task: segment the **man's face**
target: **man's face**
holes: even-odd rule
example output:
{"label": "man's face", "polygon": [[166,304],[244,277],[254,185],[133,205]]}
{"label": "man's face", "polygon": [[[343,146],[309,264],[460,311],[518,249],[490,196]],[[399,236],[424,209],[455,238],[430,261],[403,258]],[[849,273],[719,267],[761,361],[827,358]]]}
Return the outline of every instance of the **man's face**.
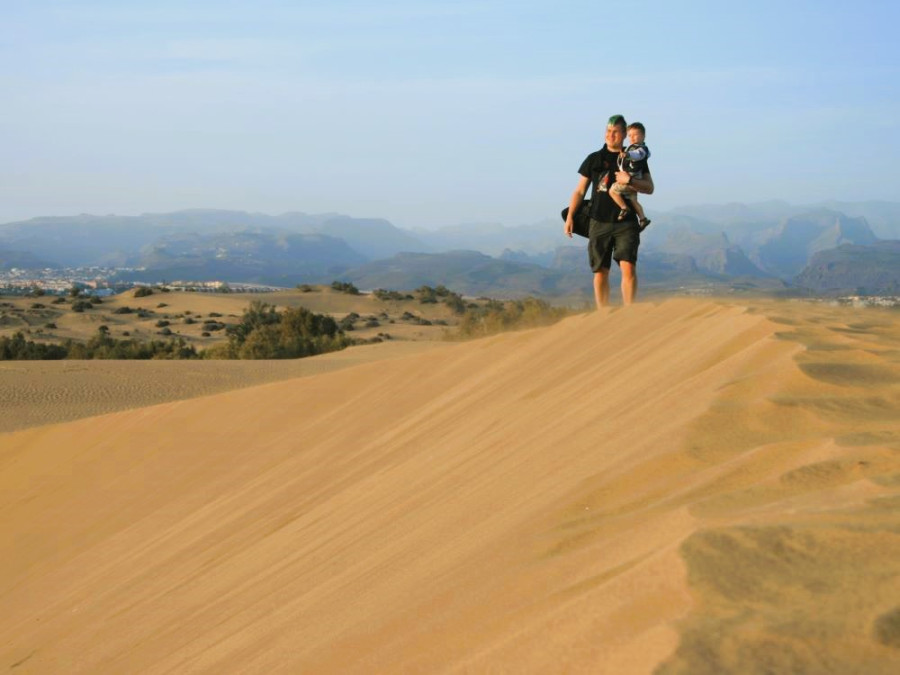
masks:
{"label": "man's face", "polygon": [[615,151],[621,150],[625,135],[625,129],[619,125],[608,125],[607,127],[605,141],[608,149]]}

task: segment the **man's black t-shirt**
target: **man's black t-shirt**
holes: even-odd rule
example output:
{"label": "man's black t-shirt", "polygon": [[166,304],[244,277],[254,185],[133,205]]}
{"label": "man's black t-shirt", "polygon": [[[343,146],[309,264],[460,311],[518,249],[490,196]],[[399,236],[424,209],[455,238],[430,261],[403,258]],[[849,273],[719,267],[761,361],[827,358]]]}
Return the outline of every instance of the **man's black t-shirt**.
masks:
{"label": "man's black t-shirt", "polygon": [[[618,163],[618,153],[610,151],[605,144],[602,149],[590,154],[584,161],[579,169],[579,174],[590,178],[592,183],[591,206],[590,214],[591,218],[603,222],[612,222],[616,220],[619,212],[619,208],[609,195],[607,190],[615,181],[615,173],[619,170]],[[636,163],[636,168],[645,174],[650,172],[646,159]],[[632,209],[624,222],[636,221],[636,217]]]}

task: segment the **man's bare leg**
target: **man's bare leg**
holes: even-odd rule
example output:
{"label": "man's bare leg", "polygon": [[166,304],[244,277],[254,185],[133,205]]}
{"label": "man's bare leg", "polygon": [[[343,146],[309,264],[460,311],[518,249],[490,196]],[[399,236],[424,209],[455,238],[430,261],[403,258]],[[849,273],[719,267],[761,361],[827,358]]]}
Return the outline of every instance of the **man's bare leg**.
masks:
{"label": "man's bare leg", "polygon": [[633,263],[622,261],[620,267],[622,275],[621,286],[622,296],[624,305],[629,305],[633,303],[637,294],[638,283],[635,264]]}
{"label": "man's bare leg", "polygon": [[609,305],[609,297],[610,293],[609,282],[609,274],[610,270],[607,267],[594,274],[593,283],[596,306],[598,310]]}

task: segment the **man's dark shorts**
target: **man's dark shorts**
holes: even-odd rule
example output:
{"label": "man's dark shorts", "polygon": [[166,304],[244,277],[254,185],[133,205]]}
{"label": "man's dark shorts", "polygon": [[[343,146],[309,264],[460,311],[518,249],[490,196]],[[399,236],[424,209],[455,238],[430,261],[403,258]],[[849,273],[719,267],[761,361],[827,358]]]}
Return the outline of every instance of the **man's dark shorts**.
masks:
{"label": "man's dark shorts", "polygon": [[617,263],[625,262],[636,263],[640,241],[640,229],[637,221],[630,221],[611,223],[605,223],[591,218],[590,223],[588,252],[592,271],[598,272],[602,269],[609,269],[611,265],[611,260],[615,259]]}

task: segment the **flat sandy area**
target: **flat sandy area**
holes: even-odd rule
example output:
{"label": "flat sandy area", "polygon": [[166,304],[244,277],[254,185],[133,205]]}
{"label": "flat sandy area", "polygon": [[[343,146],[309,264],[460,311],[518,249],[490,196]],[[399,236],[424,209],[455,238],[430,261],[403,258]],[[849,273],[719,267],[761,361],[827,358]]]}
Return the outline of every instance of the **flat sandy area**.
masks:
{"label": "flat sandy area", "polygon": [[570,317],[554,326],[457,344],[373,346],[313,362],[90,364],[3,364],[3,412],[24,418],[20,429],[0,435],[0,668],[17,673],[717,673],[900,673],[900,313],[798,302],[741,302],[685,299]]}

